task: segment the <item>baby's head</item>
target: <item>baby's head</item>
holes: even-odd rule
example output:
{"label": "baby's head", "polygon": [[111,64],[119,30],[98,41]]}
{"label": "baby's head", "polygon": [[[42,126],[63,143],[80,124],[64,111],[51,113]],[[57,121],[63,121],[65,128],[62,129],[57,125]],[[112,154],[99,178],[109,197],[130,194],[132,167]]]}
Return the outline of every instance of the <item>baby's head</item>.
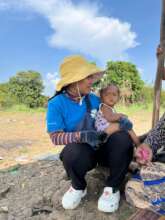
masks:
{"label": "baby's head", "polygon": [[100,96],[102,103],[104,103],[110,106],[111,107],[112,107],[119,101],[120,95],[120,91],[118,86],[114,84],[111,84],[105,87],[100,90]]}

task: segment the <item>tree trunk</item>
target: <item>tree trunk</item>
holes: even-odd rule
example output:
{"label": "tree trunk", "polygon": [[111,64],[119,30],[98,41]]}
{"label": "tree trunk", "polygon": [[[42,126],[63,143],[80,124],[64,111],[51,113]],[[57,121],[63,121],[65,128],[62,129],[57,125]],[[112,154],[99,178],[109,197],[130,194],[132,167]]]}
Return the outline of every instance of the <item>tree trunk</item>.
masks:
{"label": "tree trunk", "polygon": [[162,0],[162,11],[161,18],[160,35],[160,45],[163,50],[163,53],[159,56],[158,61],[156,77],[155,81],[154,90],[154,100],[153,111],[152,122],[152,126],[153,128],[159,119],[160,102],[161,90],[162,84],[162,80],[164,72],[164,67],[165,49],[165,0]]}

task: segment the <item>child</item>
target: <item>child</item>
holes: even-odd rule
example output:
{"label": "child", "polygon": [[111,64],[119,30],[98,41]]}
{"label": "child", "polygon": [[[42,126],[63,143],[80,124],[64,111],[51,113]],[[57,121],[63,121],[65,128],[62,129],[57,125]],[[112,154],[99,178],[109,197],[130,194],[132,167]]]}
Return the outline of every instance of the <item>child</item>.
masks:
{"label": "child", "polygon": [[97,131],[105,131],[106,133],[119,131],[120,130],[124,130],[128,132],[132,139],[135,145],[137,146],[141,143],[140,142],[138,138],[132,128],[133,127],[132,122],[129,121],[126,115],[125,115],[121,113],[117,113],[114,108],[115,104],[119,101],[120,95],[120,91],[117,85],[113,84],[111,84],[106,87],[101,89],[100,92],[101,103],[99,107],[99,111],[97,112],[95,124]]}

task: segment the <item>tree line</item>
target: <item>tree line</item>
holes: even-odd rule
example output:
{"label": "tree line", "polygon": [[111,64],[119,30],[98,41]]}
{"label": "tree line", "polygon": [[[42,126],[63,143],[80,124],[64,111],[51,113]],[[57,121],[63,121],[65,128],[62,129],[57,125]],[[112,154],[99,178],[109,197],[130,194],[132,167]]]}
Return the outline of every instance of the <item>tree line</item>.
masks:
{"label": "tree line", "polygon": [[18,72],[15,76],[11,77],[7,83],[0,84],[0,106],[1,108],[6,107],[10,107],[13,105],[19,104],[23,104],[31,108],[44,107],[44,106],[48,99],[49,98],[44,95],[43,94],[44,87],[43,85],[43,81],[39,72],[31,71],[26,71],[22,72]]}
{"label": "tree line", "polygon": [[[121,98],[120,102],[124,104],[141,103],[151,103],[153,100],[153,87],[145,84],[141,78],[139,73],[135,65],[129,62],[116,61],[116,62],[111,61],[107,63],[106,72],[100,81],[94,84],[94,90],[97,92],[100,88],[105,86],[111,83],[115,83],[119,86],[121,93]],[[0,83],[0,108],[8,108],[16,104],[23,104],[31,108],[44,107],[47,105],[48,97],[43,94],[44,88],[43,81],[40,73],[35,71],[25,71],[21,72],[17,72],[15,76],[11,77],[7,83]],[[165,98],[165,92],[162,91],[163,98]]]}

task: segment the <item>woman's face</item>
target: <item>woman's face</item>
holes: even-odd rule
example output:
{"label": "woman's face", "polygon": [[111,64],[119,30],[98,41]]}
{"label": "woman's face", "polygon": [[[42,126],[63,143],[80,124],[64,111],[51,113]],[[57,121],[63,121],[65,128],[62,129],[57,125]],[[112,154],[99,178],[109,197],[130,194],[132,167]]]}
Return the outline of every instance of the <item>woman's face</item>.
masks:
{"label": "woman's face", "polygon": [[91,88],[93,84],[95,79],[93,75],[92,75],[90,76],[89,76],[82,80],[78,82],[78,86],[81,94],[83,95],[87,95],[91,90]]}

